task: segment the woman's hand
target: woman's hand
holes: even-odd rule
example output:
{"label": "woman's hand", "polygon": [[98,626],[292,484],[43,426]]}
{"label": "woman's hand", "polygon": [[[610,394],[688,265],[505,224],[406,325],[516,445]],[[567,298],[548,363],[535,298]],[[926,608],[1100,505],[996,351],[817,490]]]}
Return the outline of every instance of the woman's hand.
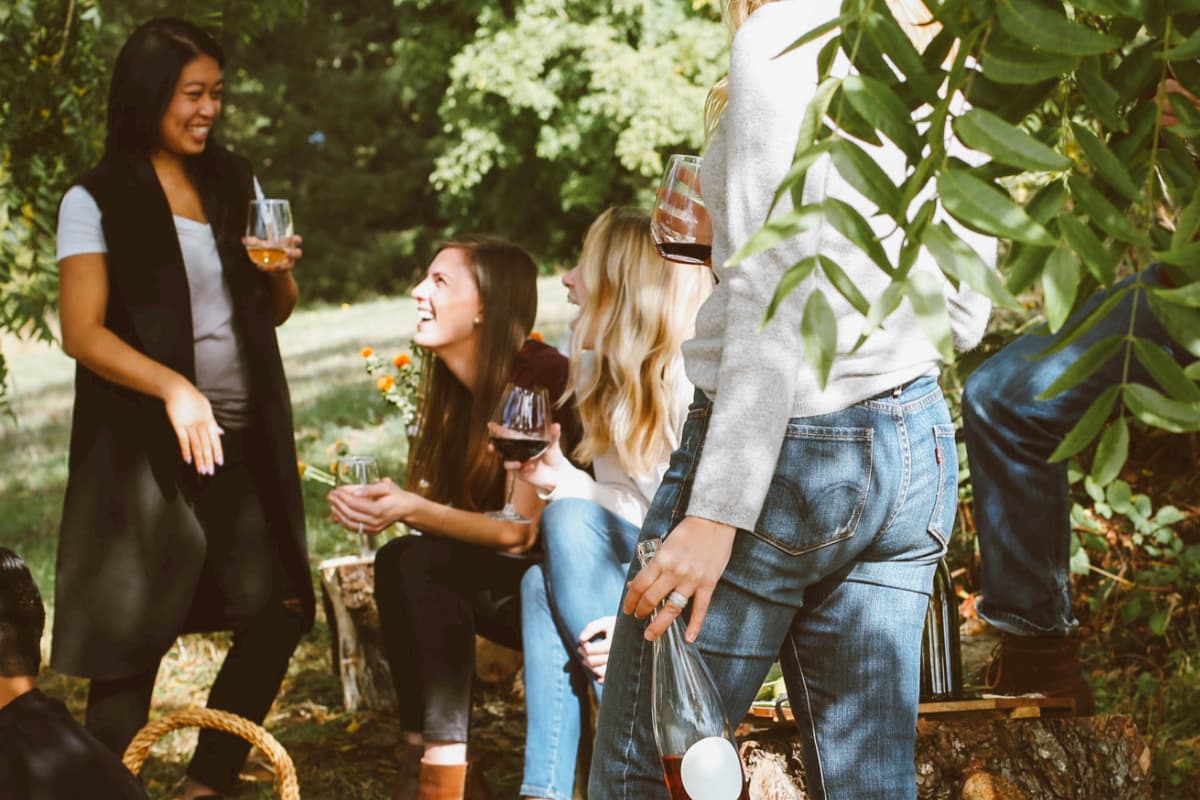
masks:
{"label": "woman's hand", "polygon": [[[551,435],[549,445],[539,456],[524,462],[504,461],[504,469],[513,471],[522,480],[543,492],[551,492],[561,483],[563,471],[572,467],[562,451],[560,443],[561,427],[557,422],[551,425]],[[488,423],[490,432],[497,427],[495,423]],[[489,447],[494,453],[494,448],[489,443]]]}
{"label": "woman's hand", "polygon": [[418,496],[399,487],[387,477],[378,483],[366,485],[348,485],[337,487],[327,494],[334,521],[352,532],[378,533],[397,521],[403,521],[410,512]]}
{"label": "woman's hand", "polygon": [[[736,532],[734,527],[698,517],[687,516],[673,529],[649,564],[629,583],[622,610],[639,618],[647,616],[671,593],[677,593],[692,602],[691,618],[684,638],[692,643],[698,638],[714,590],[729,562]],[[668,601],[647,627],[644,636],[647,641],[653,641],[663,634],[685,607]]]}
{"label": "woman's hand", "polygon": [[[266,266],[251,258],[257,269],[268,274],[287,273],[294,269],[297,260],[302,257],[303,253],[300,247],[303,241],[301,236],[293,235],[283,239],[285,258],[281,261]],[[253,237],[242,237],[242,245],[248,248],[257,244],[261,246],[261,241]]]}
{"label": "woman's hand", "polygon": [[577,650],[585,666],[594,673],[599,683],[603,684],[612,641],[612,636],[616,620],[616,616],[606,616],[594,620],[586,625],[582,631],[579,638],[580,644]]}
{"label": "woman's hand", "polygon": [[223,465],[222,430],[216,422],[209,400],[192,384],[184,378],[172,383],[163,398],[166,412],[179,444],[182,457],[185,463],[194,464],[197,474],[213,476],[216,466]]}

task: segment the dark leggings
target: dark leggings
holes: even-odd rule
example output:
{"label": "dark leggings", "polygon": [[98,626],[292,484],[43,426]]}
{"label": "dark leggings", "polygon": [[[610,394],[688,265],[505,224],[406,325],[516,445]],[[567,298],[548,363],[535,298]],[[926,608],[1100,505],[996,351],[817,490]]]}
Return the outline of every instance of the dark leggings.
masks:
{"label": "dark leggings", "polygon": [[[226,466],[204,480],[194,508],[206,534],[208,549],[198,597],[218,597],[225,609],[196,609],[195,621],[208,617],[232,619],[233,641],[209,694],[207,707],[229,711],[261,724],[282,683],[291,656],[305,628],[298,604],[288,601],[294,595],[267,526],[262,489],[254,475],[262,466],[247,464],[242,457],[242,436],[237,432],[226,433]],[[88,730],[114,752],[120,754],[147,719],[158,667],[158,663],[139,673],[114,679],[92,679],[88,693],[86,721]],[[231,790],[251,745],[239,737],[203,729],[187,774],[194,779],[221,792]],[[246,444],[245,455],[250,458],[264,451]]]}
{"label": "dark leggings", "polygon": [[383,643],[396,690],[400,725],[404,731],[421,731],[426,742],[467,742],[469,729],[471,694],[475,668],[475,633],[514,649],[521,649],[519,590],[522,575],[535,561],[529,557],[510,557],[489,549],[430,535],[396,538],[378,551],[375,562],[375,599],[378,606]]}

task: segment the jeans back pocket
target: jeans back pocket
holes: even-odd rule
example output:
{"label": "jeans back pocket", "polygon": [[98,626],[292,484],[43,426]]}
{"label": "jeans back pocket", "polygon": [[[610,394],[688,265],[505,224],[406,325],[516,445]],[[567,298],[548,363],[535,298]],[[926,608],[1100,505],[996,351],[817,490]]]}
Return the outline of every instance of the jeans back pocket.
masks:
{"label": "jeans back pocket", "polygon": [[935,449],[935,458],[938,470],[937,493],[928,528],[929,532],[945,546],[949,543],[957,508],[957,497],[958,461],[954,425],[944,424],[934,424],[933,430]]}
{"label": "jeans back pocket", "polygon": [[872,480],[873,457],[872,452],[873,432],[872,428],[828,427],[790,423],[766,499],[752,535],[789,555],[799,555],[850,539],[854,534],[865,508]]}

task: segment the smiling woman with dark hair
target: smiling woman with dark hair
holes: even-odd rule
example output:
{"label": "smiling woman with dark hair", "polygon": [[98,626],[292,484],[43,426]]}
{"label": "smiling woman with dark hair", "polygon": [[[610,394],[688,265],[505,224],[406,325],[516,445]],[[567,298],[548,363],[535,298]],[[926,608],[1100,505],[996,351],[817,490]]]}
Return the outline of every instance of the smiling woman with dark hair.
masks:
{"label": "smiling woman with dark hair", "polygon": [[[255,186],[249,163],[216,145],[211,134],[221,112],[223,54],[215,39],[182,19],[155,19],[135,30],[117,57],[110,92],[106,146],[101,162],[65,193],[59,212],[60,303],[64,351],[78,361],[69,471],[59,544],[52,663],[61,672],[91,678],[86,723],[97,738],[119,754],[146,720],[160,658],[183,631],[232,629],[234,642],[209,695],[209,705],[261,722],[277,692],[298,639],[312,621],[313,607],[288,391],[274,330],[290,314],[299,293],[292,274],[298,237],[283,263],[256,269],[241,240]],[[236,736],[204,731],[191,766],[184,798],[209,797],[233,787],[249,746]]]}

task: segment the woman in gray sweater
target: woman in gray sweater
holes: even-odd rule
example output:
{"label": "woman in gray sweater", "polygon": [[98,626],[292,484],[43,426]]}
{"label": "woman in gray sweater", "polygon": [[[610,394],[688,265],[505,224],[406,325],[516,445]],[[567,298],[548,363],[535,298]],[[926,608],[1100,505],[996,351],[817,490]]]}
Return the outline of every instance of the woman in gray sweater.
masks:
{"label": "woman in gray sweater", "polygon": [[[773,661],[781,659],[804,750],[809,797],[894,800],[915,796],[914,752],[921,635],[933,571],[945,550],[955,514],[957,469],[954,430],[937,382],[941,357],[917,326],[916,315],[906,301],[856,350],[865,321],[817,270],[789,295],[766,326],[761,323],[779,282],[789,267],[818,252],[838,263],[870,302],[883,292],[890,280],[865,253],[825,225],[730,267],[719,267],[765,223],[775,190],[789,170],[805,108],[818,84],[816,56],[826,37],[776,57],[800,35],[840,14],[840,0],[730,0],[725,11],[735,30],[727,88],[719,85],[710,101],[722,109],[702,166],[702,193],[714,225],[713,256],[721,282],[699,313],[696,337],[684,346],[687,374],[698,390],[679,448],[644,523],[642,538],[667,537],[656,558],[639,572],[635,564],[614,639],[592,768],[590,798],[665,797],[650,720],[649,644],[690,604],[687,639],[697,642],[717,682],[731,720],[742,718]],[[824,388],[805,361],[799,322],[810,296],[820,289],[837,318],[837,353]],[[982,334],[989,306],[985,298],[952,288],[924,252],[914,267],[942,286],[958,345],[971,347]],[[836,198],[871,213],[874,207],[838,176],[826,158],[810,167],[803,189],[803,204]],[[903,153],[887,142],[871,154],[898,185],[907,169]],[[881,243],[895,260],[901,239],[880,228]],[[639,621],[666,599],[665,607],[648,626]],[[992,259],[995,246],[983,239],[975,248]],[[850,67],[839,57],[833,74],[847,75]]]}

